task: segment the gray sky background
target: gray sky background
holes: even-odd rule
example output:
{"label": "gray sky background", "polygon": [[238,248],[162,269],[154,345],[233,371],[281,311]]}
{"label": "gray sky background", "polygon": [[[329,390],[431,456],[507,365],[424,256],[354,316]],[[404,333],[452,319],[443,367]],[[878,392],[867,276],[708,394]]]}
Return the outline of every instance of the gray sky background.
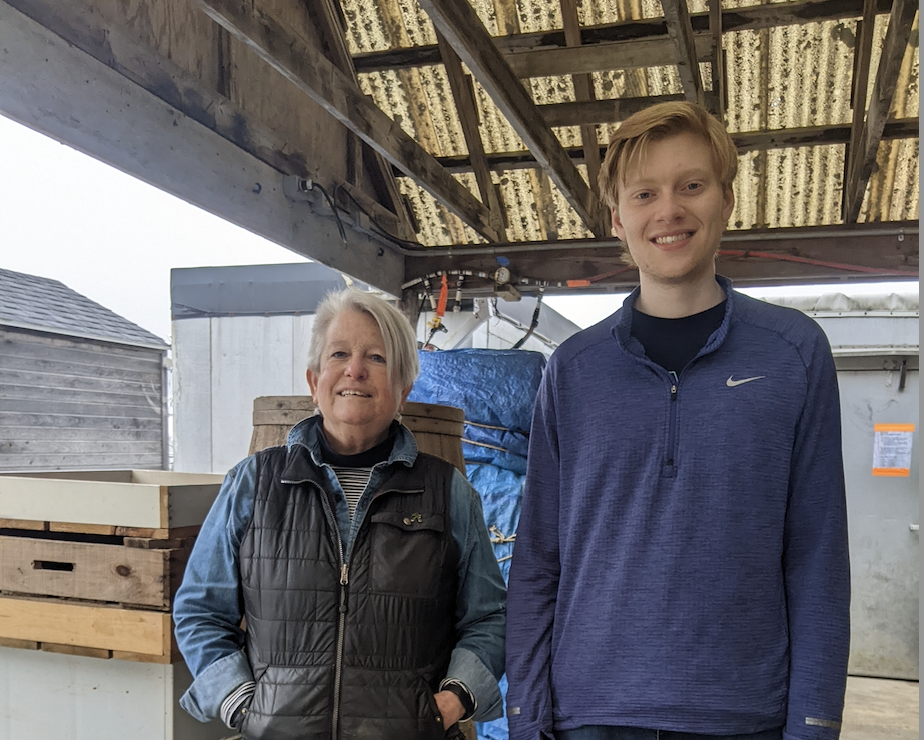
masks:
{"label": "gray sky background", "polygon": [[[4,177],[0,179],[0,268],[56,279],[168,341],[170,337],[169,271],[173,267],[188,267],[302,262],[306,259],[6,118],[0,117],[0,160]],[[583,328],[595,323],[620,307],[622,296],[590,295],[570,297],[550,297],[545,302]],[[889,283],[867,287],[874,291],[889,289]],[[798,292],[817,292],[819,288],[809,287]],[[752,293],[784,292],[776,288]],[[861,287],[851,287],[852,293],[865,290]]]}

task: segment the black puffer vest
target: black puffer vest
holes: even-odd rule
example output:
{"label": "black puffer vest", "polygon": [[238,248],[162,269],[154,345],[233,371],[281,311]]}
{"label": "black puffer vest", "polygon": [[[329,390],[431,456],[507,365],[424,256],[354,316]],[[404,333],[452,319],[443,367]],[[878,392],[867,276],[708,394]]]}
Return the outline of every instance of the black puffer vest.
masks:
{"label": "black puffer vest", "polygon": [[247,651],[256,682],[256,692],[242,729],[245,740],[425,740],[445,737],[432,696],[447,668],[456,637],[454,628],[459,552],[450,531],[449,500],[452,466],[437,458],[420,453],[412,467],[392,463],[357,532],[348,563],[343,564],[341,539],[333,517],[332,496],[325,491],[323,479],[304,446],[294,446],[291,451],[276,447],[257,454],[257,480],[253,519],[240,548],[244,606],[247,625]]}

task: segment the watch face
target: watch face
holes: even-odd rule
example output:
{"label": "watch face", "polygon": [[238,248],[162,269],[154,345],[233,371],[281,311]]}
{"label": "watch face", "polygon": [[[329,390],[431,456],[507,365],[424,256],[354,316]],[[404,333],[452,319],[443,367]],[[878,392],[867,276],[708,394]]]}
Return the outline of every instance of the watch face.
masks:
{"label": "watch face", "polygon": [[508,268],[504,267],[501,267],[496,270],[495,275],[495,279],[496,283],[500,284],[504,284],[510,281],[510,272]]}

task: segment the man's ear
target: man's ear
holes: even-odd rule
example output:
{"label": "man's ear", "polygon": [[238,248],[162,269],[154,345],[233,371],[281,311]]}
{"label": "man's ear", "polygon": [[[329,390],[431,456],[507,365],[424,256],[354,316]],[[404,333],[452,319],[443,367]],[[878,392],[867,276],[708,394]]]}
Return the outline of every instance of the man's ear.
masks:
{"label": "man's ear", "polygon": [[735,197],[733,188],[729,186],[725,190],[723,201],[723,223],[726,223],[730,217],[735,204]]}
{"label": "man's ear", "polygon": [[611,210],[611,220],[613,231],[621,240],[625,242],[625,230],[619,217],[618,211],[618,207],[613,207]]}

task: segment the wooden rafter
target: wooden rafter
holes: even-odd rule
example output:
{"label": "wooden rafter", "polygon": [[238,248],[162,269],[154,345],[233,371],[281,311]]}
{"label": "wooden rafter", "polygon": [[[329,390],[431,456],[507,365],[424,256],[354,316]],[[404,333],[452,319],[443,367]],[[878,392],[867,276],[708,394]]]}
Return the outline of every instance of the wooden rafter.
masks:
{"label": "wooden rafter", "polygon": [[[687,100],[702,105],[704,101],[703,88],[699,67],[699,60],[694,41],[693,32],[686,0],[660,0],[666,20],[670,37],[676,52],[676,61],[683,89]],[[714,40],[710,37],[710,44],[714,47]]]}
{"label": "wooden rafter", "polygon": [[[676,48],[670,37],[628,41],[603,42],[598,44],[510,53],[504,57],[517,77],[523,78],[547,76],[584,74],[615,69],[637,69],[676,63]],[[711,57],[712,38],[708,32],[700,32],[694,35],[692,43],[697,61],[708,61]]]}
{"label": "wooden rafter", "polygon": [[[722,25],[723,33],[806,24],[830,20],[853,19],[862,13],[864,0],[798,0],[794,2],[772,3],[722,10]],[[665,21],[656,19],[640,21],[625,21],[590,27],[581,27],[581,41],[584,46],[624,41],[653,41],[648,51],[652,63],[643,66],[660,66],[675,63],[674,47],[669,37]],[[353,56],[357,71],[361,73],[392,70],[396,68],[437,64],[441,62],[438,47],[434,44],[359,54]],[[494,39],[495,46],[505,55],[532,50],[538,53],[550,53],[567,46],[563,30],[521,33],[512,32]],[[711,34],[709,13],[694,13],[690,18],[694,34]],[[875,0],[877,14],[888,13],[891,7],[891,0]]]}
{"label": "wooden rafter", "polygon": [[360,91],[356,84],[316,49],[310,48],[295,38],[276,20],[264,14],[257,18],[250,9],[235,0],[196,0],[197,4],[214,20],[225,28],[295,86],[311,98],[409,177],[443,203],[476,231],[490,241],[498,241],[499,235],[491,225],[489,212],[468,190],[449,175],[426,150],[419,145]]}
{"label": "wooden rafter", "polygon": [[[308,5],[310,11],[317,9],[319,13],[314,12],[324,38],[328,40],[330,60],[345,74],[358,83],[357,74],[347,45],[344,28],[341,21],[342,16],[334,0],[318,0],[317,4]],[[393,211],[398,221],[398,236],[407,239],[414,238],[414,232],[409,215],[392,169],[381,154],[372,150],[373,157]],[[349,133],[354,148],[350,153],[355,176],[360,164],[362,147],[367,145],[352,132]],[[350,188],[351,197],[357,198],[357,188]],[[228,33],[222,28],[223,34]]]}
{"label": "wooden rafter", "polygon": [[721,0],[709,0],[709,17],[710,27],[713,37],[713,57],[711,61],[712,85],[713,98],[715,102],[713,111],[720,120],[724,120],[727,107],[724,51]]}
{"label": "wooden rafter", "polygon": [[550,128],[544,123],[533,100],[498,51],[478,16],[467,0],[420,0],[420,4],[436,27],[464,62],[520,137],[590,231],[599,237],[608,233],[606,208],[584,181]]}
{"label": "wooden rafter", "polygon": [[866,116],[857,143],[846,184],[846,194],[844,218],[846,223],[855,223],[859,214],[867,185],[871,176],[879,144],[881,140],[897,84],[898,75],[909,41],[912,25],[917,9],[917,4],[911,0],[895,0],[893,5]]}
{"label": "wooden rafter", "polygon": [[[732,137],[740,153],[787,148],[848,144],[852,129],[846,124],[763,131],[733,133]],[[488,165],[492,171],[500,172],[538,167],[536,161],[530,152],[498,152],[488,155]],[[909,118],[890,121],[883,130],[882,141],[917,138],[919,130],[919,118]],[[439,162],[451,173],[471,172],[471,164],[466,156],[438,158]],[[583,151],[582,147],[568,147],[565,151],[576,162],[582,161]],[[618,121],[623,119],[616,117],[610,120]],[[541,108],[552,108],[556,106],[541,106]],[[606,149],[601,147],[601,155]]]}
{"label": "wooden rafter", "polygon": [[437,36],[445,69],[472,165],[482,202],[488,207],[495,229],[501,234],[505,233],[504,220],[498,195],[492,179],[479,129],[478,110],[471,79],[464,71],[459,57],[439,33]]}
{"label": "wooden rafter", "polygon": [[[875,0],[864,0],[863,16],[857,23],[856,42],[854,50],[853,81],[851,98],[852,114],[852,121],[850,141],[845,151],[844,174],[844,183],[849,183],[851,169],[857,157],[860,139],[862,135],[867,105],[867,95],[875,25]],[[846,215],[848,188],[844,187],[842,191],[842,212]]]}
{"label": "wooden rafter", "polygon": [[[587,171],[588,182],[595,193],[600,167],[600,152],[596,126],[591,122],[582,122],[580,127],[584,153],[584,161]],[[566,44],[570,47],[581,46],[580,26],[577,9],[577,0],[560,0]],[[592,78],[589,73],[571,75],[574,89],[575,102],[587,102],[596,99]]]}

